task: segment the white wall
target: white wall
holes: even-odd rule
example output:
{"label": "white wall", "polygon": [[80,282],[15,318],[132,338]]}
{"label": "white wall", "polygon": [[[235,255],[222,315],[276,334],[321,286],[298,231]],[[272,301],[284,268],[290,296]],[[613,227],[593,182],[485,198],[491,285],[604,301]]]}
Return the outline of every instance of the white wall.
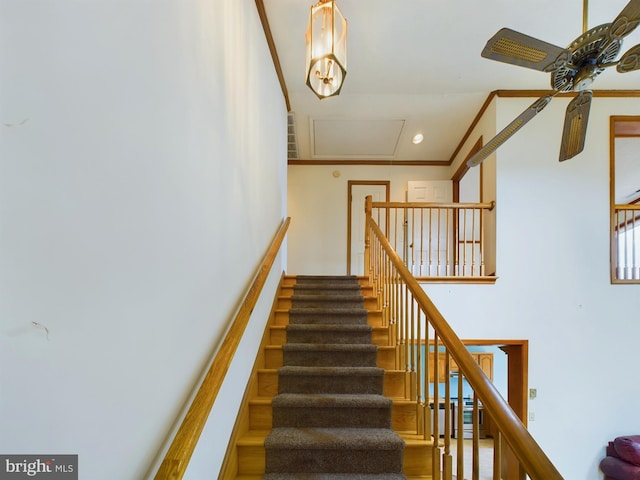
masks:
{"label": "white wall", "polygon": [[[0,124],[0,146],[0,452],[21,454],[78,453],[82,479],[142,479],[153,466],[181,409],[215,350],[286,210],[286,110],[254,3],[234,0],[97,1],[2,0],[0,18]],[[204,468],[215,477],[232,423],[245,382],[240,376],[235,384],[223,387],[224,400],[214,407],[214,416],[224,411],[218,432],[225,445],[216,445]],[[251,358],[231,367],[240,375],[248,375],[271,303],[263,300],[256,308],[239,356]],[[271,299],[286,260],[280,255],[264,294]]]}
{"label": "white wall", "polygon": [[[370,166],[362,167],[347,165],[342,166],[320,165],[309,166],[293,165],[288,168],[288,211],[292,219],[288,240],[288,273],[297,274],[319,274],[344,275],[346,271],[347,243],[347,203],[348,180],[390,180],[390,201],[405,201],[408,180],[441,180],[450,178],[448,167]],[[333,172],[339,172],[339,176],[334,176]]]}
{"label": "white wall", "polygon": [[[602,478],[598,468],[606,443],[617,435],[636,434],[640,431],[640,418],[635,410],[640,389],[634,373],[637,362],[637,340],[640,335],[637,313],[640,309],[640,285],[611,285],[609,279],[609,115],[637,115],[640,110],[640,100],[594,98],[585,152],[563,164],[557,161],[564,111],[569,100],[558,98],[497,151],[497,281],[495,285],[426,285],[425,290],[462,338],[522,338],[530,340],[529,385],[537,389],[537,399],[530,401],[529,409],[536,419],[528,424],[530,430],[565,478],[593,480]],[[531,103],[532,99],[503,99],[498,100],[497,124],[500,129]]]}

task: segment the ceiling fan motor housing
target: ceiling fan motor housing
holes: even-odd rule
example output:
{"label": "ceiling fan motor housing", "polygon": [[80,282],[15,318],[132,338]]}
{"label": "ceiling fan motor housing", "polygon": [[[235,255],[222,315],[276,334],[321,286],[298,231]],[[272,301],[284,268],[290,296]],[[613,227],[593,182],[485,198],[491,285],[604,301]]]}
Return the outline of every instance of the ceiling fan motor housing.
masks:
{"label": "ceiling fan motor housing", "polygon": [[[622,40],[611,40],[607,33],[611,24],[607,23],[590,29],[571,43],[567,49],[572,53],[568,63],[560,66],[551,74],[551,85],[555,91],[582,91],[590,88],[595,78],[605,70],[605,66],[615,60],[621,48]],[[609,43],[602,52],[602,49],[608,41]]]}

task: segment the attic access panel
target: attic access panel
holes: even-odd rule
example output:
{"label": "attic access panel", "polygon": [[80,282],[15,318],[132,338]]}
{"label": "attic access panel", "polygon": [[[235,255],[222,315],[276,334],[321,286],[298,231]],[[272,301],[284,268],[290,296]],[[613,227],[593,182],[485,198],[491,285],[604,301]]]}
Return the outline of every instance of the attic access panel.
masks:
{"label": "attic access panel", "polygon": [[403,119],[348,119],[312,118],[310,127],[312,147],[312,158],[332,160],[345,159],[394,159],[405,122]]}

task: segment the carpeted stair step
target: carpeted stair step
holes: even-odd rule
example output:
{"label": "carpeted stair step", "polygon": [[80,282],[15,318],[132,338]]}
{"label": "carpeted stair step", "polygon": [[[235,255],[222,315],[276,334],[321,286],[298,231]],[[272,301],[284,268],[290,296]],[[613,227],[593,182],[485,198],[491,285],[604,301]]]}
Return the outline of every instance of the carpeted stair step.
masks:
{"label": "carpeted stair step", "polygon": [[322,283],[330,285],[340,284],[349,285],[354,284],[358,284],[358,278],[352,275],[350,276],[317,275],[316,275],[296,275],[296,285],[306,283]]}
{"label": "carpeted stair step", "polygon": [[273,427],[291,427],[306,428],[310,427],[353,428],[391,428],[391,413],[392,403],[391,399],[379,395],[313,394],[284,394],[274,397],[272,402],[273,420]]}
{"label": "carpeted stair step", "polygon": [[287,343],[308,343],[325,344],[329,343],[336,344],[370,344],[372,339],[372,327],[368,325],[333,325],[311,324],[291,324],[286,327]]}
{"label": "carpeted stair step", "polygon": [[265,473],[275,473],[279,472],[292,473],[401,473],[404,442],[397,434],[389,429],[357,428],[336,429],[332,428],[274,428],[265,440],[266,458]]}
{"label": "carpeted stair step", "polygon": [[310,367],[286,366],[278,369],[278,387],[279,393],[301,393],[318,394],[327,393],[350,394],[374,394],[379,395],[383,394],[384,370],[376,367]]}
{"label": "carpeted stair step", "polygon": [[316,294],[329,295],[347,295],[356,296],[361,294],[361,289],[359,284],[334,284],[319,282],[308,282],[306,283],[301,283],[294,285],[293,289],[294,295],[312,295]]}
{"label": "carpeted stair step", "polygon": [[347,474],[311,473],[303,474],[297,473],[293,474],[279,473],[270,473],[272,474],[267,474],[262,477],[263,480],[406,480],[405,476],[401,474],[391,474],[387,473],[381,474],[361,474],[353,473]]}
{"label": "carpeted stair step", "polygon": [[320,344],[298,343],[287,343],[282,346],[283,358],[283,365],[288,366],[352,366],[377,367],[377,346],[370,344]]}
{"label": "carpeted stair step", "polygon": [[345,308],[364,308],[364,300],[361,294],[337,295],[334,293],[328,292],[330,293],[296,294],[291,297],[291,304],[292,308],[315,308],[322,307]]}
{"label": "carpeted stair step", "polygon": [[313,307],[311,308],[291,308],[289,311],[289,324],[367,324],[368,311],[362,307],[349,308]]}

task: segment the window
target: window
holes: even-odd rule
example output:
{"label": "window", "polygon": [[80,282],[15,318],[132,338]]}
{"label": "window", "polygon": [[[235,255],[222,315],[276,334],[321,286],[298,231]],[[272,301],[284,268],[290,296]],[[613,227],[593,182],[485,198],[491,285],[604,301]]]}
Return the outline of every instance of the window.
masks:
{"label": "window", "polygon": [[636,116],[624,117],[615,115],[611,120],[611,157],[610,161],[611,177],[611,283],[640,283],[640,169],[638,161],[638,152],[640,152],[640,117]]}

